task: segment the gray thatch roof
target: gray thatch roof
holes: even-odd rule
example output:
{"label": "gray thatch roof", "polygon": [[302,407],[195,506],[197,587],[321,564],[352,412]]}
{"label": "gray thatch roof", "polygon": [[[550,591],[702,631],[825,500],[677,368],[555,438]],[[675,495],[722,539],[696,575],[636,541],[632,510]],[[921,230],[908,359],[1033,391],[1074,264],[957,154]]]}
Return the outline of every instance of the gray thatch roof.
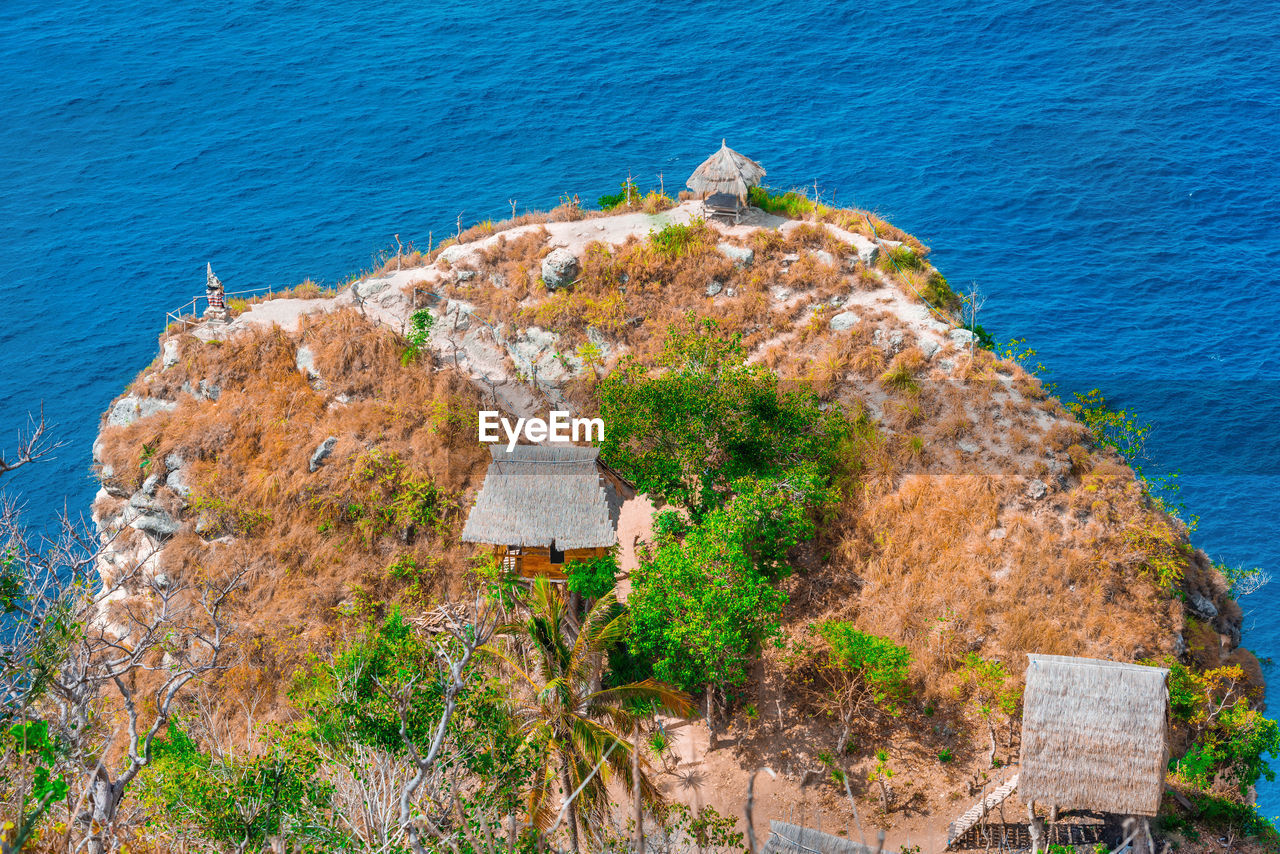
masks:
{"label": "gray thatch roof", "polygon": [[1127,815],[1155,816],[1163,793],[1167,759],[1167,669],[1100,660],[1032,654],[1026,674],[1021,752],[1020,795],[1024,801],[1036,800],[1047,805]]}
{"label": "gray thatch roof", "polygon": [[770,824],[771,834],[763,849],[763,854],[874,854],[874,849],[850,840],[808,828],[771,819]]}
{"label": "gray thatch roof", "polygon": [[498,445],[491,446],[492,458],[482,488],[469,515],[462,536],[462,541],[510,546],[547,547],[554,543],[559,550],[613,546],[617,542],[616,527],[623,499],[609,479],[603,476],[597,448],[560,445],[518,445],[510,452]]}
{"label": "gray thatch roof", "polygon": [[703,197],[716,193],[727,193],[746,201],[749,187],[757,186],[766,173],[760,164],[729,148],[722,139],[722,147],[698,167],[687,181],[687,187]]}

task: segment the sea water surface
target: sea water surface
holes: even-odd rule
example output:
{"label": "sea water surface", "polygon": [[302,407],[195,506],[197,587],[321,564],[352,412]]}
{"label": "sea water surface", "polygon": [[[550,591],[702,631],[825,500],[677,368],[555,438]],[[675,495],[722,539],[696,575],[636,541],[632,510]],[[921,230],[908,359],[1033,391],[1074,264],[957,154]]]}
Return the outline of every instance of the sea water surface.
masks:
{"label": "sea water surface", "polygon": [[[1096,387],[1153,423],[1149,468],[1181,470],[1182,500],[1200,519],[1195,541],[1217,559],[1280,571],[1280,394],[1275,376],[1280,354],[1280,15],[1271,3],[912,1],[872,8],[800,0],[707,4],[580,2],[385,2],[122,0],[118,3],[6,0],[0,11],[0,447],[10,447],[28,412],[43,409],[68,444],[55,459],[7,476],[2,486],[23,496],[36,525],[63,508],[86,513],[95,489],[88,472],[99,412],[155,353],[165,314],[202,290],[208,260],[231,291],[312,279],[338,284],[400,239],[421,246],[468,223],[529,207],[552,207],[563,193],[594,199],[632,173],[641,185],[675,188],[722,140],[766,165],[773,187],[817,184],[826,199],[871,208],[933,247],[933,259],[955,286],[977,285],[988,298],[978,320],[1000,338],[1026,337],[1063,391]],[[1280,652],[1280,582],[1246,600],[1246,644],[1266,659]],[[1263,814],[1280,814],[1280,786],[1262,786]]]}

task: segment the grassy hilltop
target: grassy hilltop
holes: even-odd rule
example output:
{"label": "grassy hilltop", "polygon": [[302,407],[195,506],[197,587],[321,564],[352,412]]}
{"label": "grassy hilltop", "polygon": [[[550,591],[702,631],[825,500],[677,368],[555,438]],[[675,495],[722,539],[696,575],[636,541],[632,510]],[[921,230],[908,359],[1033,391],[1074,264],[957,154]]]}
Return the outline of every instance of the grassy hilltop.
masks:
{"label": "grassy hilltop", "polygon": [[[1182,842],[1231,831],[1237,845],[1273,845],[1274,832],[1254,820],[1247,798],[1280,736],[1263,716],[1260,665],[1240,644],[1241,612],[1231,593],[1246,577],[1213,564],[1129,464],[1142,430],[1094,394],[1063,403],[1030,367],[1034,354],[993,341],[917,240],[867,212],[818,206],[800,195],[752,191],[756,210],[739,226],[705,222],[693,204],[629,190],[590,212],[576,204],[470,229],[427,252],[407,250],[333,295],[311,286],[256,304],[235,304],[229,328],[171,327],[159,356],[112,407],[94,451],[104,486],[92,512],[111,543],[97,570],[121,590],[93,610],[95,623],[121,630],[164,589],[235,578],[222,618],[233,631],[221,664],[182,688],[124,800],[135,811],[114,830],[134,850],[171,850],[177,837],[212,850],[266,850],[276,836],[313,851],[535,847],[540,827],[555,847],[598,850],[629,844],[632,779],[639,781],[650,835],[665,826],[670,847],[741,847],[747,780],[763,765],[754,790],[757,833],[773,818],[846,829],[854,801],[861,825],[888,828],[888,846],[942,848],[947,826],[1018,762],[1022,677],[1029,651],[1170,666],[1174,747],[1160,836]],[[479,409],[542,415],[551,407],[606,419],[602,455],[657,506],[613,562],[574,565],[567,589],[517,584],[459,536],[490,457],[475,435]],[[106,683],[92,724],[118,766],[125,711]],[[497,627],[483,649],[448,628],[479,600]],[[554,249],[574,255],[573,281],[549,288],[542,267]],[[67,809],[47,808],[37,850],[52,850]],[[561,793],[581,788],[572,808],[560,813]]]}

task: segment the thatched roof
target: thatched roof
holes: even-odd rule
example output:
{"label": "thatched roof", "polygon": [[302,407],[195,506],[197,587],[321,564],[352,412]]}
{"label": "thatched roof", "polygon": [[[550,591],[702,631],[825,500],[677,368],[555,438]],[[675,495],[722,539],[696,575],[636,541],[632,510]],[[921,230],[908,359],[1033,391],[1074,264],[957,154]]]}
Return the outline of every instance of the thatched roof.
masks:
{"label": "thatched roof", "polygon": [[599,462],[597,448],[556,445],[519,445],[509,452],[503,446],[491,445],[492,459],[482,488],[469,515],[462,536],[462,541],[507,546],[549,547],[553,542],[559,550],[613,546],[617,541],[616,529],[623,498],[617,477]]}
{"label": "thatched roof", "polygon": [[760,164],[729,148],[722,139],[722,147],[697,168],[686,183],[688,188],[703,197],[716,193],[727,193],[746,201],[749,187],[757,186],[766,173]]}
{"label": "thatched roof", "polygon": [[1164,788],[1167,755],[1167,669],[1100,660],[1032,654],[1026,674],[1021,753],[1020,795],[1024,801],[1036,800],[1047,805],[1127,815],[1156,815]]}
{"label": "thatched roof", "polygon": [[850,840],[808,828],[771,819],[770,824],[771,834],[763,849],[763,854],[874,854],[874,849]]}

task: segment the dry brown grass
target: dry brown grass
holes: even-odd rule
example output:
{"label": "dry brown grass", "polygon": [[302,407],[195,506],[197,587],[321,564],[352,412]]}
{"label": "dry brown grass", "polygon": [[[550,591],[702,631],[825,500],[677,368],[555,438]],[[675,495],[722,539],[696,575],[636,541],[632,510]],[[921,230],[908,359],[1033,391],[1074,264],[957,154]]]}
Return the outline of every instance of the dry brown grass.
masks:
{"label": "dry brown grass", "polygon": [[[487,455],[474,439],[478,393],[454,370],[436,370],[422,362],[401,365],[402,344],[388,331],[374,327],[352,310],[307,320],[301,339],[311,347],[326,387],[315,390],[294,367],[297,343],[281,331],[261,332],[216,345],[184,338],[182,363],[132,387],[137,393],[177,395],[177,410],[103,433],[103,457],[122,483],[134,488],[150,473],[165,471],[164,456],[175,452],[186,460],[182,473],[194,490],[189,513],[204,520],[205,537],[182,533],[164,551],[165,572],[176,578],[219,571],[247,550],[262,564],[236,617],[239,643],[251,650],[267,673],[289,674],[304,652],[326,642],[326,631],[344,611],[364,607],[379,611],[396,602],[418,608],[466,584],[473,548],[456,541],[462,515],[483,471]],[[440,494],[434,511],[440,527],[405,524],[382,527],[351,508],[386,506],[408,484],[428,484]],[[224,389],[216,404],[176,392],[183,383],[204,379]],[[329,435],[339,439],[328,461],[314,474],[307,469],[311,453]],[[162,486],[158,496],[176,511],[180,500]],[[226,535],[234,538],[229,547],[210,539]]]}

